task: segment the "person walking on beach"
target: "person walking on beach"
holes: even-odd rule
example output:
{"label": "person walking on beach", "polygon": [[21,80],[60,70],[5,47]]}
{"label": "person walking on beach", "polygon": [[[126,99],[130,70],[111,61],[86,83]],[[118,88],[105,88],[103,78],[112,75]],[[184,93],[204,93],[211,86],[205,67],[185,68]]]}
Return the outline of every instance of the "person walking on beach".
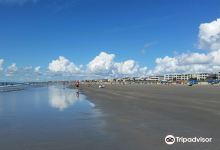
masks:
{"label": "person walking on beach", "polygon": [[76,84],[75,83],[77,90],[79,87],[79,81],[77,81]]}
{"label": "person walking on beach", "polygon": [[77,90],[77,92],[79,92],[79,88],[80,84],[78,80],[75,85]]}

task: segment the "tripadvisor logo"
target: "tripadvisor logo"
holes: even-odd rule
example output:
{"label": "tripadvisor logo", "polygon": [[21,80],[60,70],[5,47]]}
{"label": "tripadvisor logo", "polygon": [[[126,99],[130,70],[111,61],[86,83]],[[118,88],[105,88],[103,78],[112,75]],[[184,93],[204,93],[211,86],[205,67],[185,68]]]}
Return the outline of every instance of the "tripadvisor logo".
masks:
{"label": "tripadvisor logo", "polygon": [[175,143],[175,142],[178,143],[210,143],[212,142],[212,138],[208,138],[198,137],[200,138],[196,137],[176,137],[178,136],[174,137],[173,135],[167,135],[165,138],[165,143],[169,145],[171,145]]}
{"label": "tripadvisor logo", "polygon": [[169,145],[171,145],[175,143],[175,137],[172,135],[167,135],[165,138],[165,143]]}

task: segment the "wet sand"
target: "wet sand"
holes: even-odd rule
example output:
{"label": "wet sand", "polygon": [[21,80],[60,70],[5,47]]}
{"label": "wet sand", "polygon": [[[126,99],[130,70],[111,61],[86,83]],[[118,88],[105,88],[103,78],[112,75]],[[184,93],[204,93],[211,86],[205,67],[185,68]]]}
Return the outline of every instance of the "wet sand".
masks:
{"label": "wet sand", "polygon": [[[82,84],[81,90],[90,100],[96,104],[96,108],[102,110],[104,114],[103,118],[106,122],[105,130],[109,132],[109,140],[104,142],[108,145],[105,149],[136,150],[144,150],[148,149],[155,150],[163,150],[169,149],[187,150],[185,149],[194,150],[194,149],[201,150],[219,150],[220,144],[220,86],[195,86],[191,87],[179,85],[165,86],[167,85],[108,85],[104,88],[100,89],[97,84],[90,87]],[[213,137],[213,143],[187,143],[183,144],[177,143],[170,145],[165,144],[164,140],[165,136],[170,134],[181,137]]]}

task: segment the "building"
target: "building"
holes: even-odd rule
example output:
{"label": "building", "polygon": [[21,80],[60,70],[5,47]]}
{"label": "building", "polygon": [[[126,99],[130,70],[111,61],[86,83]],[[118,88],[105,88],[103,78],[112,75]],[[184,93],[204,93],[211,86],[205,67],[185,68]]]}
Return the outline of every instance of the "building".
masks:
{"label": "building", "polygon": [[171,81],[177,81],[184,80],[184,81],[188,80],[192,78],[194,78],[198,80],[206,80],[209,75],[210,77],[210,73],[199,73],[195,74],[165,74],[164,76],[164,80]]}
{"label": "building", "polygon": [[218,72],[218,80],[220,80],[220,72]]}
{"label": "building", "polygon": [[193,78],[193,75],[191,74],[165,74],[164,76],[164,80],[170,81],[173,80],[171,81],[177,80],[175,81],[184,80],[190,80],[188,79]]}
{"label": "building", "polygon": [[149,79],[156,81],[160,81],[164,79],[164,76],[149,76],[148,80]]}
{"label": "building", "polygon": [[196,76],[197,80],[206,80],[209,75],[210,77],[210,73],[200,73],[196,74]]}

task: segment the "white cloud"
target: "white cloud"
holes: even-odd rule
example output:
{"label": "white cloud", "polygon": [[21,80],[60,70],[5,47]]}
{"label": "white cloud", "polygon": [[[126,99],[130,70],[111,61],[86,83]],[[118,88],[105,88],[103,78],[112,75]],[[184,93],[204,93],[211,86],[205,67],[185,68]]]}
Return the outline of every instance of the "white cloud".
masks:
{"label": "white cloud", "polygon": [[[50,79],[60,79],[60,74],[63,79],[68,79],[85,78],[89,79],[93,78],[110,77],[133,76],[143,76],[149,74],[181,73],[211,72],[220,72],[220,19],[218,19],[209,23],[203,23],[200,25],[200,29],[198,37],[199,44],[199,48],[207,50],[200,53],[198,52],[193,52],[178,54],[172,57],[170,56],[160,57],[155,60],[156,66],[152,70],[148,70],[147,67],[140,67],[137,61],[131,59],[119,62],[115,61],[116,54],[109,54],[105,52],[102,52],[87,64],[87,69],[82,71],[83,65],[78,66],[69,60],[62,56],[60,56],[55,60],[53,60],[49,63],[47,71],[40,71],[41,67],[40,66],[34,67],[26,67],[18,69],[15,63],[11,65],[5,69],[6,76],[12,76],[16,74],[17,76],[25,78],[25,77],[31,80],[36,77]],[[0,70],[3,70],[3,64],[4,60],[0,58]],[[144,46],[147,47],[148,45]]]}
{"label": "white cloud", "polygon": [[113,54],[109,54],[105,52],[102,52],[97,56],[90,62],[89,63],[87,66],[88,66],[88,70],[93,73],[100,73],[102,74],[111,73],[112,68],[114,64],[113,59],[114,61],[115,55]]}
{"label": "white cloud", "polygon": [[213,59],[212,62],[213,65],[219,65],[220,67],[220,49],[209,53],[210,57],[211,55]]}
{"label": "white cloud", "polygon": [[2,80],[11,81],[17,81],[15,82],[19,81],[23,82],[24,81],[36,81],[40,79],[45,80],[47,77],[44,71],[43,73],[38,70],[39,68],[40,70],[39,66],[34,68],[31,66],[19,67],[21,68],[17,67],[16,63],[14,63],[12,64],[6,68],[3,77],[2,75]]}
{"label": "white cloud", "polygon": [[206,64],[212,61],[213,57],[211,55],[207,55],[203,53],[190,53],[188,54],[182,54],[179,56],[178,57],[179,60],[181,64],[186,64],[184,65],[191,64]]}
{"label": "white cloud", "polygon": [[174,72],[176,70],[177,66],[177,62],[176,58],[172,58],[168,56],[167,56],[163,58],[157,58],[155,62],[156,62],[156,66],[154,70],[154,73],[157,74],[169,72]]}
{"label": "white cloud", "polygon": [[154,70],[155,75],[156,74],[171,73],[187,73],[206,72],[215,72],[219,71],[220,59],[220,51],[215,51],[207,54],[201,53],[202,54],[198,53],[183,54],[173,57],[165,56],[167,57],[161,58],[157,58],[156,61],[156,66]]}
{"label": "white cloud", "polygon": [[3,67],[4,59],[0,59],[0,71],[4,70],[3,69]]}
{"label": "white cloud", "polygon": [[123,62],[117,63],[114,64],[115,70],[114,70],[116,74],[133,74],[137,73],[139,67],[137,63],[133,60],[128,60]]}
{"label": "white cloud", "polygon": [[69,73],[73,74],[76,73],[80,73],[81,71],[81,67],[83,66],[79,66],[79,67],[75,65],[75,64],[64,57],[63,56],[59,56],[59,58],[55,60],[54,60],[50,63],[49,64],[48,69],[53,72],[62,73]]}
{"label": "white cloud", "polygon": [[216,20],[209,23],[202,23],[199,28],[200,29],[199,34],[199,48],[213,51],[218,50],[220,49],[220,18]]}
{"label": "white cloud", "polygon": [[39,66],[35,67],[34,70],[35,72],[39,72],[41,67]]}
{"label": "white cloud", "polygon": [[16,73],[18,69],[15,63],[14,63],[9,66],[8,67],[6,71],[6,76],[12,76]]}
{"label": "white cloud", "polygon": [[141,73],[145,73],[147,68],[146,67],[142,68],[140,68],[137,62],[133,60],[127,60],[123,62],[114,62],[115,54],[109,54],[105,52],[102,52],[92,60],[87,66],[89,72],[96,74],[111,76],[116,76],[137,75]]}
{"label": "white cloud", "polygon": [[219,72],[220,70],[220,19],[216,19],[218,20],[208,23],[204,23],[200,25],[199,38],[199,46],[200,48],[208,50],[208,53],[189,53],[187,54],[183,53],[173,57],[166,56],[162,58],[157,58],[155,62],[156,62],[156,66],[152,72],[155,74],[172,73],[182,73],[203,72]]}

